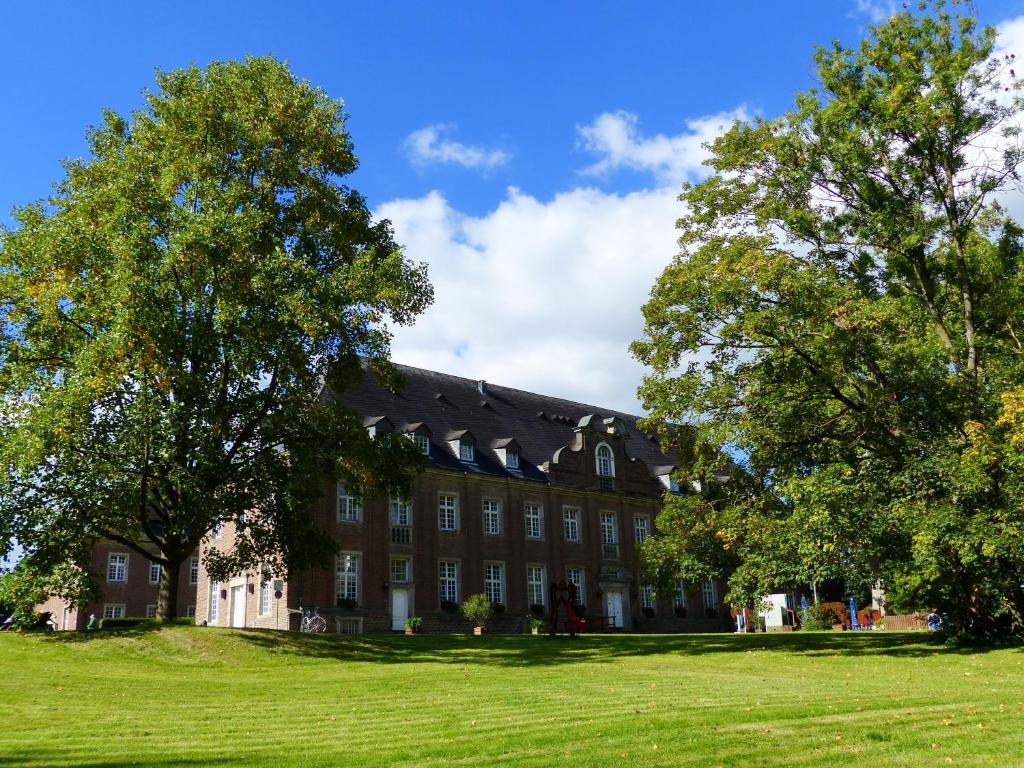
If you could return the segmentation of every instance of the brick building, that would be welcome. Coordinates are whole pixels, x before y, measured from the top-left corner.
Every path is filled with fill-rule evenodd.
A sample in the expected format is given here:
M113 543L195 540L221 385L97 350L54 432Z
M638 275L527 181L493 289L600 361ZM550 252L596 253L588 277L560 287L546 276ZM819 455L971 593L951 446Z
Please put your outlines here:
M355 633L400 630L407 616L421 616L427 631L466 631L457 606L470 594L485 592L498 607L491 631L523 631L528 613L548 609L549 583L566 580L576 583L587 618L632 631L713 631L730 626L719 583L677 584L673 597L656 596L639 574L635 547L652 532L664 492L675 489L670 476L674 464L651 437L636 427L636 416L426 370L399 366L407 384L400 394L389 393L368 374L359 387L340 396L344 403L361 415L372 434L396 433L414 440L428 459L428 468L416 477L410 499L360 497L358 491L328 480L318 510L321 527L334 532L340 547L334 570L304 572L288 582L278 576L247 573L223 583L211 582L200 567L196 619L217 626L296 628L295 607L316 605L328 623L328 631ZM229 525L201 547L230 547L232 535Z
M36 608L41 612L50 612L59 630L85 629L90 615L95 615L98 620L107 617L153 617L156 613L159 567L136 551L108 539L100 539L92 548L90 571L101 592L99 599L80 608L74 608L55 596ZM194 616L196 607L196 591L199 578L199 558L197 553L181 566L178 590L178 609L181 616Z

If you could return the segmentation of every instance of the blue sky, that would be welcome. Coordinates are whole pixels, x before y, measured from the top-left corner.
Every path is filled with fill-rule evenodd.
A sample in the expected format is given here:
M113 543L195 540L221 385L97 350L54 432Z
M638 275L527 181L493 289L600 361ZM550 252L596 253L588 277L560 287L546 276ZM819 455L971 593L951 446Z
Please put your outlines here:
M674 252L675 191L684 179L700 176L701 143L736 116L779 114L812 82L811 52L834 39L853 44L892 6L886 2L823 0L774 3L737 1L729 3L615 3L268 3L16 3L4 10L5 42L0 48L0 102L6 106L0 125L0 222L9 224L11 207L44 196L60 175L59 159L84 152L83 132L105 106L124 113L138 106L156 70L268 52L288 61L295 72L345 100L361 168L352 180L376 210L392 219L410 257L428 263L438 286L437 302L416 328L396 333L396 360L634 411L639 370L624 348L641 331L639 309L654 278ZM998 24L1024 14L1024 0L992 0L976 8L982 22Z

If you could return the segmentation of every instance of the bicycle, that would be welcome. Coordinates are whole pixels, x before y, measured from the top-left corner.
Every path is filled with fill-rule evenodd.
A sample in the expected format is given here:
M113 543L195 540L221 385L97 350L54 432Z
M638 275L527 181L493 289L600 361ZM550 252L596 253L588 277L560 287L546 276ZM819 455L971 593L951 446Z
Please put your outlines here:
M325 633L327 625L326 621L319 613L317 607L304 609L301 607L297 609L289 609L289 612L301 614L299 631L305 633Z

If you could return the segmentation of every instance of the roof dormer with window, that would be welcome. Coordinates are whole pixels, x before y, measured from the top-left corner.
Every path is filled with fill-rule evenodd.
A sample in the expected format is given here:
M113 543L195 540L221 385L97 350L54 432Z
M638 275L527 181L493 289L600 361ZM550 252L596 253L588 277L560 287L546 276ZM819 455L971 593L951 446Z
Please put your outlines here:
M475 464L477 460L476 453L476 439L469 430L461 430L448 433L446 439L453 453L462 463Z
M494 451L505 468L513 472L521 472L521 448L518 442L513 438L501 438L492 441L491 446Z

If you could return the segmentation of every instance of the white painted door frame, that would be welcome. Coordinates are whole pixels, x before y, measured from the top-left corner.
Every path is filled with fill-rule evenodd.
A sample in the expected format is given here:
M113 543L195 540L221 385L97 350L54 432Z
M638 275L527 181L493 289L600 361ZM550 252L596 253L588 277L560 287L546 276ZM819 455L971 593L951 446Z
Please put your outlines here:
M410 615L410 590L406 588L392 588L391 593L391 604L392 630L403 631L405 627L405 621Z

